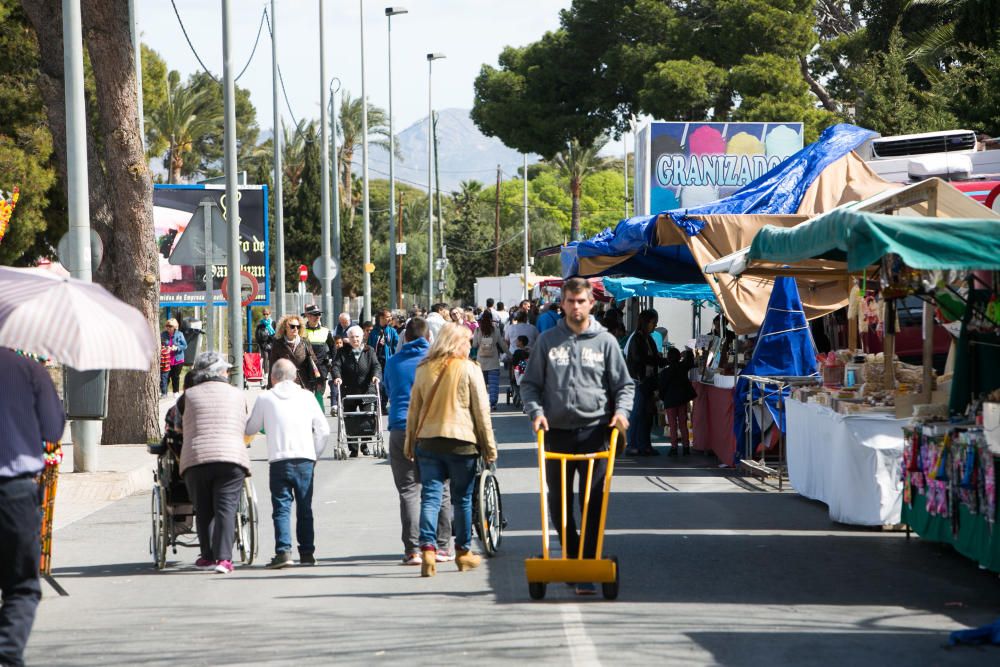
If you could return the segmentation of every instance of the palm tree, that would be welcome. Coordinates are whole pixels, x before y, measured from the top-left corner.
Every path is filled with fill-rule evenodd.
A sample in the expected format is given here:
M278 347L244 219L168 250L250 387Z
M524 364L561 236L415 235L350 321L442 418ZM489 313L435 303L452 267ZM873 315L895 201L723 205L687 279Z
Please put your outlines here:
M293 198L297 191L305 164L305 153L306 135L315 132L316 122L301 119L293 130L282 122L282 164L283 174L287 187L287 195Z
M579 241L581 219L580 202L583 182L587 177L603 168L607 160L598 155L608 141L607 136L600 136L589 146L584 146L576 139L572 139L567 145L566 149L556 154L551 161L560 171L562 175L568 178L568 184L572 202L571 226L570 235L572 241Z
M168 170L168 183L177 183L180 179L182 169L185 163L185 155L191 152L197 142L207 135L217 131L223 120L221 109L210 103L203 90L197 90L190 86L181 84L179 72L171 71L168 77L168 89L166 98L161 106L151 110L146 120L150 128L151 145L165 145L164 165Z
M340 110L337 118L336 129L340 141L337 152L340 172L338 180L341 191L341 203L348 204L349 214L349 225L353 226L356 208L360 203L354 191L352 180L352 163L355 150L362 145L362 123L363 106L361 98L352 98L346 89L341 98ZM367 109L368 119L369 140L372 144L388 150L389 142L388 116L382 108L369 104Z
M478 198L482 192L484 187L483 183L476 180L468 180L460 182L460 190L452 193L452 198L456 208L456 212L459 216L463 215L466 211Z

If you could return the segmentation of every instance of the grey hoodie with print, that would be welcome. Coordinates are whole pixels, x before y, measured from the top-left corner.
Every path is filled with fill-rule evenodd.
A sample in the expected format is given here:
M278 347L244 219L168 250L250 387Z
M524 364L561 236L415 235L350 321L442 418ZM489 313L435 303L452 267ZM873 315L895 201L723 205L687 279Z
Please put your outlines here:
M532 420L544 414L551 429L574 429L588 427L609 422L613 411L628 417L632 409L634 394L634 383L627 370L625 359L615 338L591 316L589 327L579 335L572 333L565 320L560 320L557 325L541 334L531 352L520 387L525 412Z

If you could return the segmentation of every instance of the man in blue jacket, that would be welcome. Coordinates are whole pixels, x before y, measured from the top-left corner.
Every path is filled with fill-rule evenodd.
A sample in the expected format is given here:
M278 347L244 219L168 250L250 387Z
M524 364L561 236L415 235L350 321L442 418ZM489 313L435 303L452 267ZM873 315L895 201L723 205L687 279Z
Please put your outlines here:
M429 351L429 327L426 320L420 317L413 317L407 323L404 332L404 344L386 363L383 374L383 386L389 401L389 460L400 502L400 512L404 550L403 563L407 565L420 565L422 561L419 540L419 527L421 488L418 466L404 455L405 432L411 391L417 367ZM445 484L441 510L438 520L438 537L437 558L438 562L453 560L454 556L450 548L452 513L449 490Z
M0 665L23 666L23 653L30 633L41 594L39 579L40 535L39 488L36 477L45 467L43 443L60 441L64 427L63 407L49 374L42 365L7 348L0 348L0 432L0 559L0 589L2 596L0 607Z
M398 346L399 338L398 334L391 324L391 312L388 308L377 312L376 325L372 328L366 343L374 349L381 368L385 369L389 360L393 355ZM381 405L382 413L386 414L387 393L383 393L381 397Z

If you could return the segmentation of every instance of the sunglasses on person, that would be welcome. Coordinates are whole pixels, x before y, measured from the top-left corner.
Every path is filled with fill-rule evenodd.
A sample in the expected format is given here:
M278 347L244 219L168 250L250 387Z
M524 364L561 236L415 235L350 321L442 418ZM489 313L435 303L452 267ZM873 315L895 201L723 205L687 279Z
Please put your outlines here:
M295 330L299 329L301 325L299 324L292 324L290 323L286 326L290 329L295 329Z

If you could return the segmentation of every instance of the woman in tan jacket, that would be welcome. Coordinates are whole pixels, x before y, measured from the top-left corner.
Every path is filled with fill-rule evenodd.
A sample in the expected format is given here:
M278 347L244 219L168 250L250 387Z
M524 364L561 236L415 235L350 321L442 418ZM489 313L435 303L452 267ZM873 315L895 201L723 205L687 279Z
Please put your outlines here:
M468 358L471 347L471 333L464 325L449 323L440 329L426 357L417 368L409 406L404 451L408 459L417 461L422 482L419 540L422 552L422 576L433 576L436 572L437 523L444 481L449 479L454 515L454 532L457 567L461 571L478 567L481 557L471 552L472 498L477 459L481 454L487 463L496 461L497 453L491 423L488 396L480 367Z

